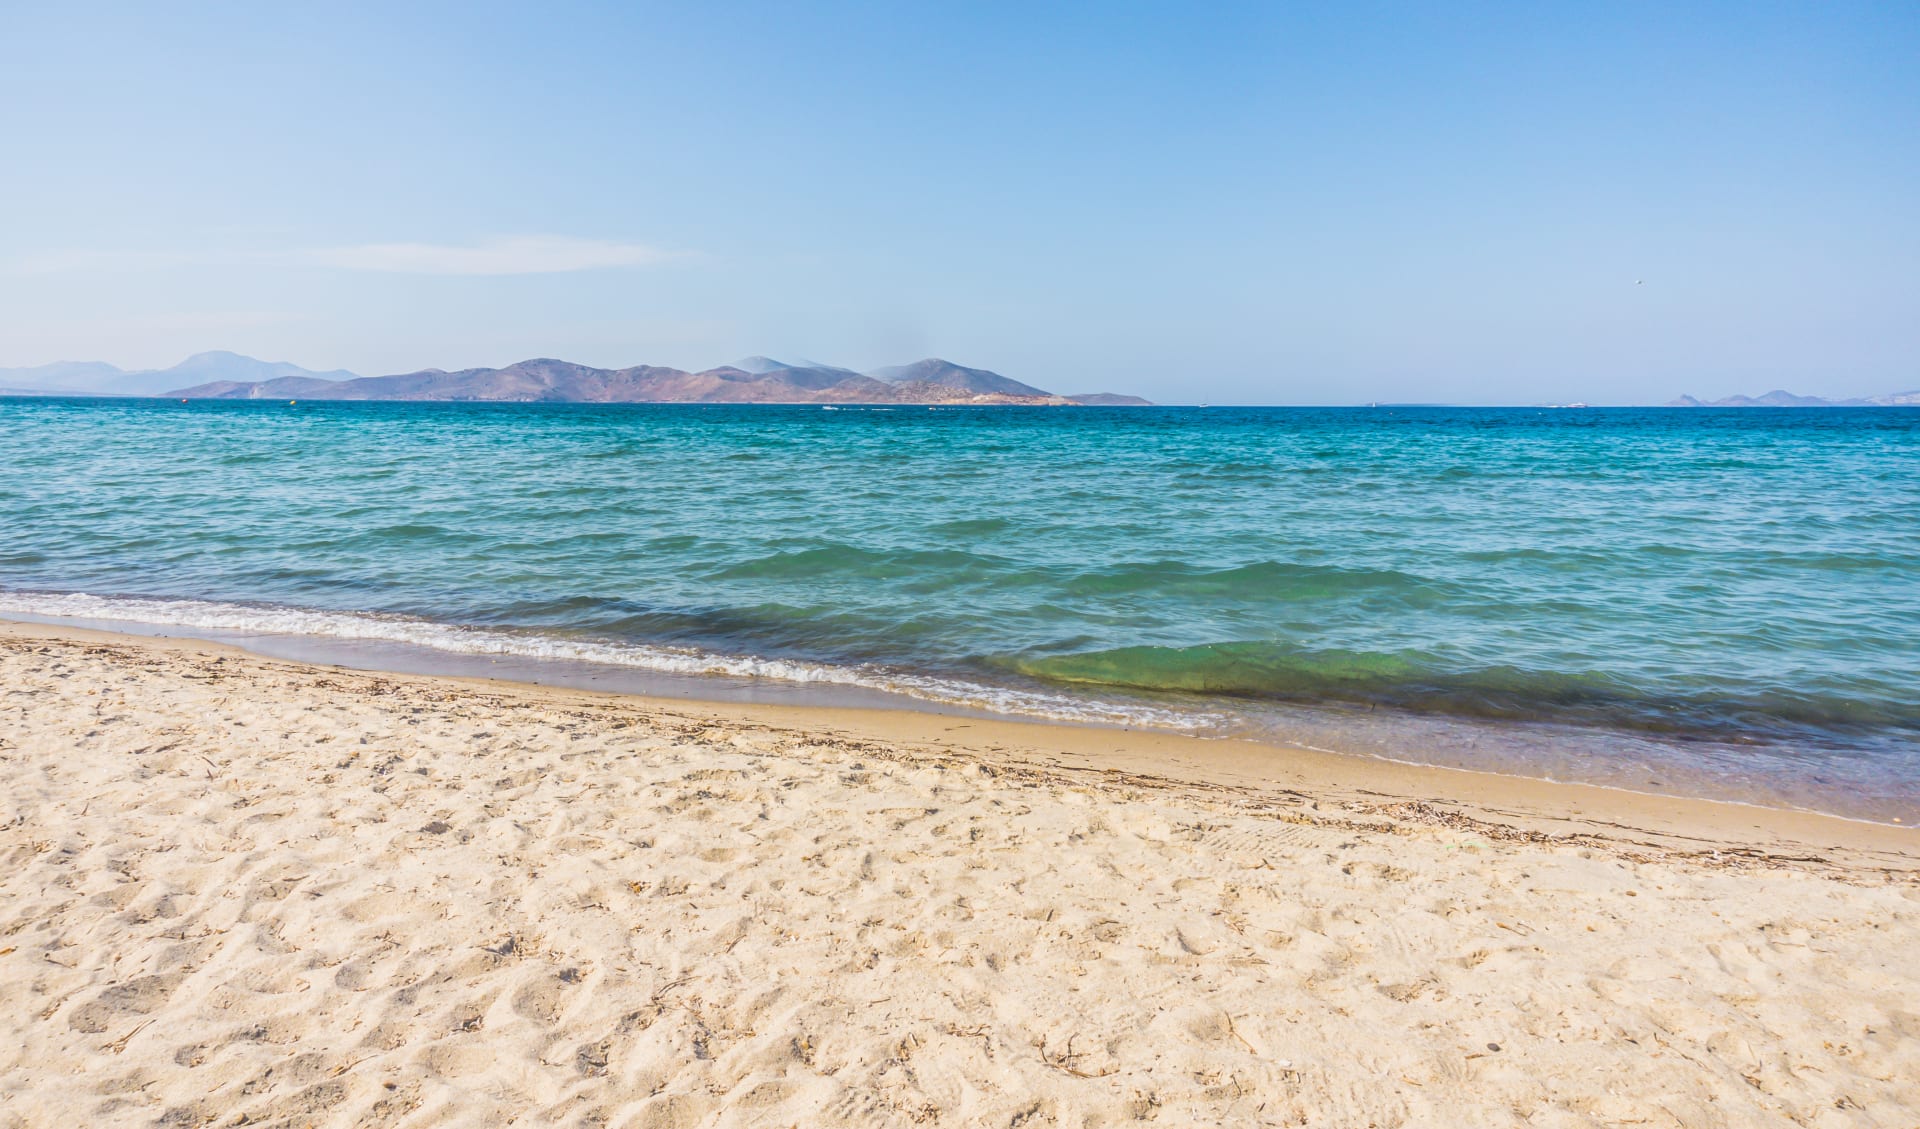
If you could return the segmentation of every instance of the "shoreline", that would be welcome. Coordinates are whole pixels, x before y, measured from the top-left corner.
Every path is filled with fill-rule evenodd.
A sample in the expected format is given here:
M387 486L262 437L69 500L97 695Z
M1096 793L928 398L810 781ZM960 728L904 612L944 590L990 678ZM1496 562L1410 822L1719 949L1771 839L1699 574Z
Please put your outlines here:
M1920 1076L1920 846L1901 828L1214 740L900 711L666 700L478 679L358 671L258 656L228 645L6 623L0 633L0 1127L88 1124L408 1126L537 1123L579 1128L725 1125L1370 1124L1375 1126L1909 1124L1920 1112L1908 1078Z
M409 675L467 677L689 702L803 705L987 718L1070 727L1164 732L1407 766L1589 787L1653 798L1695 799L1898 827L1920 827L1920 804L1908 757L1877 745L1878 759L1781 744L1730 745L1731 738L1651 739L1634 729L1533 718L1480 718L1407 710L1364 710L1348 701L1266 701L1255 698L1081 693L1081 688L1001 682L962 672L719 651L541 632L519 633L413 617L177 597L99 596L70 592L0 593L0 623L29 623L142 637L196 639L288 661Z
M953 755L995 758L1030 768L1062 769L1076 773L1114 773L1173 786L1239 790L1251 795L1308 794L1336 803L1369 807L1415 803L1433 808L1440 818L1503 826L1524 834L1591 836L1666 848L1689 843L1768 852L1783 845L1908 860L1920 872L1920 827L1715 798L1644 792L1611 785L1570 782L1243 739L1210 737L1046 719L1024 720L973 711L903 706L847 706L673 697L482 676L357 667L262 653L239 644L185 635L150 635L0 618L0 640L46 639L149 648L174 653L228 656L332 675L346 673L523 695L533 700L629 705L716 722L797 731L829 732L866 741L924 747Z

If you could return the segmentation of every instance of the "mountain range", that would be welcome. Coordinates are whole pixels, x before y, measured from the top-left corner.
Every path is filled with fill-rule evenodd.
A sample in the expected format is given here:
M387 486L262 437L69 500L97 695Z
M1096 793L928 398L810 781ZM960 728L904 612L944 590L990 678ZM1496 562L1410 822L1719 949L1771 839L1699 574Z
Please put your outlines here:
M154 396L197 383L216 381L262 381L284 378L351 380L356 374L342 370L318 373L287 362L267 362L225 351L199 353L170 368L128 371L104 362L60 362L27 368L0 369L0 389L12 394Z
M531 359L501 368L478 368L450 372L438 369L366 378L344 371L320 373L284 363L260 361L230 353L203 353L169 369L128 372L100 362L65 362L28 369L0 370L0 392L36 394L155 395L188 399L436 400L487 401L933 404L1146 405L1146 399L1109 393L1061 396L995 373L933 358L865 373L815 362L784 362L761 356L698 372L646 365L606 370L554 359Z
M0 369L0 395L90 395L230 399L449 400L485 401L939 404L1147 405L1142 398L1110 393L1058 395L996 373L935 358L864 372L811 361L786 362L759 355L700 372L648 365L604 370L553 359L532 359L501 367L363 377L344 370L318 372L287 362L268 362L226 351L199 353L167 369L124 370L106 362L59 362L27 368ZM1777 390L1757 396L1738 395L1707 401L1685 394L1667 403L1671 407L1765 407L1920 406L1920 390L1858 398L1832 399Z
M1712 401L1702 401L1690 395L1683 395L1665 405L1671 407L1796 407L1869 406L1920 406L1920 390L1862 398L1834 399L1793 394L1782 390L1775 390L1759 396L1736 395Z
M527 360L501 368L477 368L451 372L435 369L397 375L347 378L301 374L258 380L218 380L168 391L170 397L211 399L459 400L466 401L936 404L960 403L1017 404L1146 403L1136 398L1101 395L1082 397L1060 396L989 371L933 359L867 373L811 362L785 362L754 356L736 364L695 372L650 364L607 370L549 358Z

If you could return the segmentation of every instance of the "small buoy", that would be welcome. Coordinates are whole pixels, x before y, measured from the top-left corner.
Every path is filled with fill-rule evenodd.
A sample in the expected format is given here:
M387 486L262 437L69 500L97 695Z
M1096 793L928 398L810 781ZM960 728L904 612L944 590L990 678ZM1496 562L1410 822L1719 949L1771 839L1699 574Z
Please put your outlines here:
M297 400L289 400L289 406L297 404Z

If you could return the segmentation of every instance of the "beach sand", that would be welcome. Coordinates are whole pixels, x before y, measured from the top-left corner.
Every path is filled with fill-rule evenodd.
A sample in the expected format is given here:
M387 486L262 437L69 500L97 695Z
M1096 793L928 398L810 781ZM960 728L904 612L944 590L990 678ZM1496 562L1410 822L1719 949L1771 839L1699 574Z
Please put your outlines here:
M213 644L6 624L0 633L0 1125L904 1125L1915 1126L1920 1111L1920 835L1903 828L1178 737L897 712L695 705L480 681L367 673L265 659Z

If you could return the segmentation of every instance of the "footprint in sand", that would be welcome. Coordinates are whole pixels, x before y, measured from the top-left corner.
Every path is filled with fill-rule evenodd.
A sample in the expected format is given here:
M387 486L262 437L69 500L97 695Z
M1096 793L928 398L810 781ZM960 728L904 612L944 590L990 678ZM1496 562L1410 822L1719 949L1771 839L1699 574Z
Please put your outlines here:
M185 977L185 973L170 973L137 978L108 988L88 1002L76 1008L69 1020L71 1028L86 1033L105 1032L110 1026L131 1016L145 1016L164 1005Z

